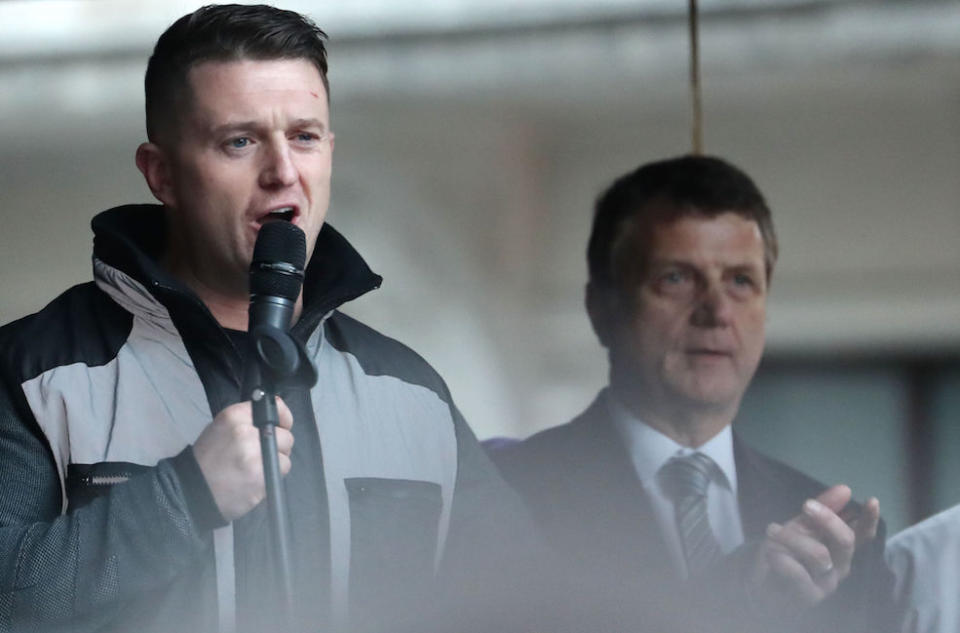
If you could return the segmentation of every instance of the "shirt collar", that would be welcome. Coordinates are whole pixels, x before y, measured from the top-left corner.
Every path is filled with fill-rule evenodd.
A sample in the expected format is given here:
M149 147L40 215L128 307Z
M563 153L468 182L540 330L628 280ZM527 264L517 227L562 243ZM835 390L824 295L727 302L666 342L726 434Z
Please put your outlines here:
M711 458L721 471L726 481L717 481L729 487L733 495L737 494L736 464L734 460L732 430L730 424L703 445L696 449L683 446L661 432L648 425L636 416L607 389L605 397L609 414L626 445L641 483L645 486L653 481L660 468L671 458L699 452Z

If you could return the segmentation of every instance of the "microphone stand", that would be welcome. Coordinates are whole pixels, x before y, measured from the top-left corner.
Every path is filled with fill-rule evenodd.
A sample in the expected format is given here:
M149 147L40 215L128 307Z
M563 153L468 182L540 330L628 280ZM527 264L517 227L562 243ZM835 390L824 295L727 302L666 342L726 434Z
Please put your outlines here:
M278 584L282 626L276 630L294 631L293 580L290 545L290 530L286 499L280 471L275 429L279 423L276 396L278 391L292 384L312 386L316 379L316 373L301 344L288 333L273 325L263 323L250 332L253 346L253 372L250 395L254 424L259 428L267 505L274 546L274 579Z

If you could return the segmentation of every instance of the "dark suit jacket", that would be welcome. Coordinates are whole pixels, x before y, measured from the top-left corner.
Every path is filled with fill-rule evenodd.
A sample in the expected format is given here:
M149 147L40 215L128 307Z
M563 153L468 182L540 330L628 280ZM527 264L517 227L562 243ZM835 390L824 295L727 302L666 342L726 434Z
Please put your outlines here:
M521 493L567 575L580 578L595 594L585 598L582 585L572 591L589 603L603 604L599 610L622 609L625 623L639 616L645 620L651 611L676 610L678 619L707 619L712 630L718 623L721 609L737 630L744 630L739 623L750 615L742 580L752 548L763 539L767 523L787 521L799 513L803 502L824 490L826 486L790 467L752 450L734 433L734 454L737 470L739 503L746 545L729 557L711 578L694 583L682 583L672 565L650 503L635 474L634 467L600 397L585 412L567 424L541 432L523 442L499 446L490 452L506 479ZM858 550L852 574L830 600L802 618L799 631L878 631L870 621L881 605L871 602L884 592L892 579L883 562L883 528L873 543ZM702 612L695 615L690 602L695 601ZM695 627L688 620L679 629ZM769 621L756 626L761 629L769 628Z

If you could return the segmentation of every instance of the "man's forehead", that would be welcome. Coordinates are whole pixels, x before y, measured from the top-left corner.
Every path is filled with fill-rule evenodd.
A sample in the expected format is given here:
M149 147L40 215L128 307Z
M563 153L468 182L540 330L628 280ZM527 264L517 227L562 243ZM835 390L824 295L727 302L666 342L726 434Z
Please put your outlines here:
M304 57L283 57L266 59L242 57L241 58L201 60L191 65L186 74L187 81L191 88L203 87L203 82L205 78L221 75L236 75L245 74L254 75L263 73L268 75L272 73L273 69L284 66L300 66L309 74L314 74L317 81L322 85L323 79L320 71L311 59ZM310 68L312 73L305 69Z
M632 278L635 274L643 274L653 266L676 264L702 265L717 264L727 267L765 267L765 251L762 233L757 222L732 211L711 215L693 213L653 222L639 222L635 216L622 233L615 252L615 266Z
M758 222L732 211L710 216L700 214L692 215L685 215L669 221L654 223L651 227L647 242L647 251L653 255L661 252L670 253L709 251L741 252L745 255L763 254L763 238Z
M223 121L205 121L211 116L216 119L226 115L243 117L242 110L246 107L256 108L262 95L271 92L289 94L283 100L290 108L302 110L305 104L309 112L299 112L299 118L317 118L325 121L329 119L329 109L327 96L320 72L308 58L282 58L265 60L248 59L203 61L191 67L187 75L180 116L194 119L198 117L203 120L194 123L219 124ZM289 75L290 81L278 80ZM308 92L309 98L301 99ZM250 95L254 100L248 102Z

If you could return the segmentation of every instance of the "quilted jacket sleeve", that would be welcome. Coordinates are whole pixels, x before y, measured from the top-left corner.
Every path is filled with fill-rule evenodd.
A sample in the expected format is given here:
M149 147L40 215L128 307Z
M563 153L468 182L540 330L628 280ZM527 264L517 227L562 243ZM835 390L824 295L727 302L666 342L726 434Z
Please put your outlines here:
M190 448L121 484L113 486L105 495L71 512L61 513L62 491L55 463L46 441L17 387L4 384L0 390L0 631L102 631L126 602L141 598L182 573L210 547L210 531L219 518L210 495Z

